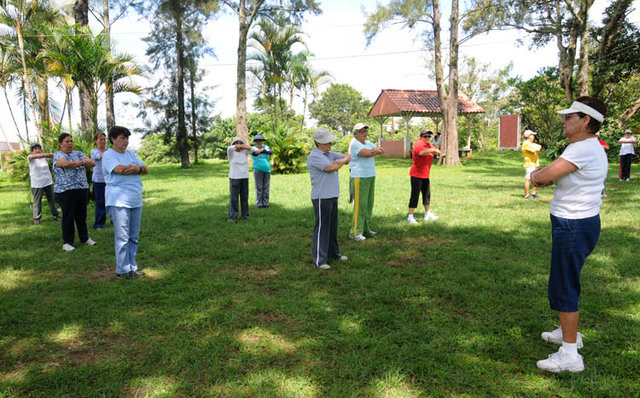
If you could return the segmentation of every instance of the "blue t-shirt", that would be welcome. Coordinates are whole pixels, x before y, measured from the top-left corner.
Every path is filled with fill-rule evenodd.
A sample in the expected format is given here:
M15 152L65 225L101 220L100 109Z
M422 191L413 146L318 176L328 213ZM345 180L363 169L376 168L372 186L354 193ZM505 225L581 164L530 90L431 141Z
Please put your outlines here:
M102 170L106 184L105 197L105 205L110 206L130 208L142 207L142 182L140 174L123 175L113 172L114 168L119 165L127 166L131 165L142 166L145 164L131 151L126 149L122 154L112 149L108 149L103 155L102 162Z
M375 167L375 157L368 157L358 156L358 153L363 149L374 149L375 145L368 140L365 140L364 144L355 139L351 144L350 151L352 158L350 165L351 173L351 178L363 178L374 177L376 176Z
M327 166L336 160L341 159L345 155L335 152L331 152L325 153L317 148L313 148L307 160L307 164L312 186L311 199L326 199L339 197L339 180L338 171L326 172L324 170Z
M71 154L67 154L61 151L57 151L53 157L53 169L55 178L54 189L54 193L61 193L68 190L79 189L88 189L88 182L86 176L86 171L84 166L79 167L67 168L57 167L56 164L59 159L63 158L70 162L81 161L86 155L82 152L73 150Z
M254 152L259 150L258 146L253 146L251 155L253 159L253 169L264 172L271 173L271 167L269 161L269 155L273 153L271 149L264 144L262 148L264 151L258 155L254 155Z

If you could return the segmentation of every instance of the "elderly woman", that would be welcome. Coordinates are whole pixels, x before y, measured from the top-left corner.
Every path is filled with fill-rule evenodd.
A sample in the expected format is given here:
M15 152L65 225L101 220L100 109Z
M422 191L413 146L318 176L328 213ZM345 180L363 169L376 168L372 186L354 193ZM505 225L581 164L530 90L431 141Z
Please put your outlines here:
M42 216L42 199L45 194L54 220L59 221L60 219L55 202L53 188L53 182L47 159L53 158L53 153L42 153L42 146L38 143L31 144L31 154L27 157L29 165L30 173L31 188L33 196L33 216L34 224L39 224Z
M606 154L596 135L601 126L608 108L600 99L584 96L579 98L567 109L558 112L562 117L564 136L568 138L570 143L560 157L548 166L534 171L531 175L531 182L537 186L547 186L555 181L556 187L550 208L552 231L552 247L548 294L551 309L558 312L560 327L550 332L543 332L541 336L544 340L561 345L559 351L550 355L548 359L537 361L537 368L553 372L571 371L578 372L584 370L583 357L576 351L583 346L582 335L578 333L579 312L578 305L581 290L580 273L586 258L596 246L600 232L600 218L601 194L607 173L608 163Z
M67 251L75 251L74 242L75 231L73 222L77 228L80 241L88 246L97 244L88 235L86 220L89 189L85 167L93 167L96 163L82 152L73 150L73 139L70 134L62 133L58 140L60 150L53 155L53 169L55 177L54 190L55 196L62 209L62 227L63 243L62 250Z
M268 157L274 153L268 146L264 144L265 140L263 136L257 133L254 138L254 143L256 145L252 147L252 151L254 180L256 192L256 207L260 208L269 207L269 202L271 167Z
M631 173L631 167L633 158L635 153L634 149L634 145L637 143L636 138L632 136L632 132L630 129L626 129L623 137L619 139L619 143L621 144L619 156L620 162L619 181L630 181Z
M366 235L371 236L377 235L375 231L371 230L370 225L374 202L376 169L374 157L383 153L383 149L374 145L371 141L367 140L368 127L362 123L358 123L353 127L354 140L352 140L349 149L352 159L350 165L350 189L353 194L354 208L351 228L349 236L356 241L365 241Z
M248 196L249 177L248 164L248 155L253 148L245 142L244 139L238 136L232 139L231 144L227 149L227 153L229 162L229 166L230 196L228 210L228 222L236 222L239 212L238 203L240 199L241 219L246 219L249 217Z
M97 147L91 150L91 159L95 160L95 165L92 176L92 181L94 188L95 206L94 229L100 229L104 227L106 220L105 195L105 186L106 186L102 170L102 158L107 149L106 146L106 135L100 131L95 140L96 146Z
M114 227L114 234L116 265L116 275L121 278L130 279L144 275L144 272L139 271L136 261L143 203L142 198L142 185L141 174L148 174L148 169L140 159L131 151L127 149L131 133L127 128L119 126L113 126L108 133L113 148L106 151L102 158L102 170L106 184L105 195L105 204Z

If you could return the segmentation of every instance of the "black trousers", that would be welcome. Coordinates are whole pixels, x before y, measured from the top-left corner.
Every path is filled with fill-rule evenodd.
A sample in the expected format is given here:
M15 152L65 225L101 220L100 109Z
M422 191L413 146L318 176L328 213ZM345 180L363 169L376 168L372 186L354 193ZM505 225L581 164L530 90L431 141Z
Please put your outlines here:
M240 200L241 214L241 218L244 219L249 217L248 194L249 178L239 179L230 179L230 191L229 212L228 221L235 221L238 216L238 197Z
M424 179L412 176L411 177L411 195L408 208L417 208L418 201L420 193L422 196L422 202L423 206L430 205L430 181L428 178Z
M620 176L619 178L624 180L629 179L630 179L631 175L631 167L634 154L628 154L620 156Z
M88 234L86 222L87 208L89 193L89 189L74 189L55 194L56 200L60 205L62 209L62 229L63 243L73 245L75 234L74 223L78 230L78 235L81 242L86 242L88 238Z
M313 233L312 254L312 258L313 264L317 267L321 265L326 264L329 258L341 258L337 237L338 231L338 198L330 198L328 199L312 199L315 217L315 224Z

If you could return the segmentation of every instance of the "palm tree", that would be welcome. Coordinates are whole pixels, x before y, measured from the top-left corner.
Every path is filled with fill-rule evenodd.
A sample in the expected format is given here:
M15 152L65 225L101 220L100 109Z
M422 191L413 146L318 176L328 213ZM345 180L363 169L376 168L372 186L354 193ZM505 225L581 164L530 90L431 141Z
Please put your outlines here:
M13 122L16 129L16 133L20 136L20 130L14 115L12 107L7 92L10 87L15 81L20 79L19 74L21 67L14 57L11 56L11 45L6 43L0 43L0 84L2 87L6 103ZM28 129L27 132L27 142L28 140Z
M312 66L308 58L311 54L306 51L295 56L292 64L290 86L290 108L292 104L295 91L303 99L303 107L301 125L301 131L304 127L304 123L310 95L314 98L318 96L320 87L331 82L334 79L328 71L315 71Z

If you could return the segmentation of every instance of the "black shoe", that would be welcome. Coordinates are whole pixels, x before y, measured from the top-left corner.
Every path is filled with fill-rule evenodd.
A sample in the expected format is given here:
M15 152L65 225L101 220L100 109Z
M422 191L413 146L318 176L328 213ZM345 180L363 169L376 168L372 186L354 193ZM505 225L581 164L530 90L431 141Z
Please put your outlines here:
M144 271L140 271L136 270L134 271L130 271L130 273L133 273L137 276L135 277L139 277L145 275L145 272Z
M138 276L136 273L136 271L129 271L129 272L122 274L117 274L118 279L119 278L128 279L134 279L138 277Z
M537 199L538 197L538 195L537 194L532 194L531 196L533 199Z

